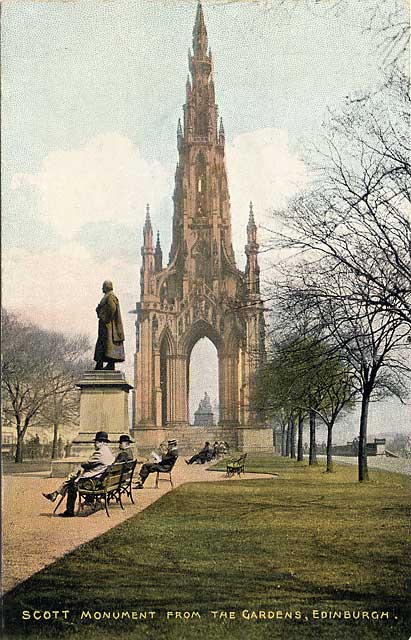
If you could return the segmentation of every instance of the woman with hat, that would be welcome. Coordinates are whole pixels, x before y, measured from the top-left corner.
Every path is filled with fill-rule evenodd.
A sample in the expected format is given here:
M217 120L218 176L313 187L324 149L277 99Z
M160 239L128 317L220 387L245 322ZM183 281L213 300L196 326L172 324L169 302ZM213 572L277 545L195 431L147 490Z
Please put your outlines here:
M145 481L150 473L153 473L159 471L171 471L178 457L177 442L174 438L168 441L167 450L163 453L161 453L161 459L159 462L143 464L138 475L140 476L139 481L133 488L142 489Z
M53 502L57 499L58 495L64 496L67 495L67 500L65 513L59 514L62 517L73 517L77 491L76 485L80 477L85 478L93 478L99 476L114 462L115 458L108 445L110 443L107 432L103 431L98 431L95 436L94 443L95 450L88 460L81 464L81 468L71 473L62 484L60 487L51 493L43 493L44 497Z
M130 437L131 436L127 435L121 435L119 439L119 451L117 454L115 461L116 463L123 462L128 462L134 460L134 452L132 446L134 442Z

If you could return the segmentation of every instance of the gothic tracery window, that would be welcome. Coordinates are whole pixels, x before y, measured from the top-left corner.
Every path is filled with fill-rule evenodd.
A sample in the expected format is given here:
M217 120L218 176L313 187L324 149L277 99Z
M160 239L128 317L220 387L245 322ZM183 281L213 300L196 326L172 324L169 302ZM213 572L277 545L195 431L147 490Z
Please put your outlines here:
M197 134L201 136L206 136L208 131L208 127L207 116L205 112L200 112L197 117L197 127L196 125Z
M206 162L203 153L199 153L196 160L196 210L199 215L205 215L206 203L205 199L206 197Z

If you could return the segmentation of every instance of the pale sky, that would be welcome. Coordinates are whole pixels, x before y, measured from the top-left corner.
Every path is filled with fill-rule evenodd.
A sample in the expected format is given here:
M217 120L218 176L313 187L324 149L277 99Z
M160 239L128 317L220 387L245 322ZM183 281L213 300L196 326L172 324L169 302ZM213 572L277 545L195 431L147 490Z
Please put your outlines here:
M173 175L177 157L175 131L184 100L187 61L197 1L117 0L44 1L6 0L2 2L3 268L3 305L47 327L88 333L94 343L97 325L94 311L104 278L112 279L119 297L126 330L127 375L132 382L135 316L129 314L139 296L140 249L146 202L150 202L153 227L160 230L164 255L167 260L171 236ZM234 246L240 268L244 265L245 228L249 201L253 200L257 223L266 224L270 207L282 205L308 179L302 151L318 134L329 109L339 109L347 95L369 91L381 82L381 55L374 36L368 29L370 11L378 5L378 0L343 0L335 11L329 2L287 0L284 8L273 8L278 2L202 2L215 66L216 99L225 124L227 161L231 197ZM216 396L217 373L204 381L204 361L215 357L214 347L200 343L192 370L192 411L207 389L212 399ZM405 411L400 406L396 422L404 421Z

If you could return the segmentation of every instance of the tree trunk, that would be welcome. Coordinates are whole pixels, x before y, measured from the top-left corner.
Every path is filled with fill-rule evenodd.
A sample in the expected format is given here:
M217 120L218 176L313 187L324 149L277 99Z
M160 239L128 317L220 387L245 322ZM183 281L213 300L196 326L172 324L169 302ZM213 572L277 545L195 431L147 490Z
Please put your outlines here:
M310 433L309 456L309 466L317 465L316 444L316 416L314 411L310 409L309 417Z
M333 470L332 449L332 435L333 423L332 423L328 425L327 426L327 450L326 448L327 461L326 472L332 472Z
M301 412L300 411L298 418L298 432L297 453L297 460L302 462L304 458L303 453L303 428L304 418Z
M54 422L53 425L53 433L52 452L51 456L52 460L54 460L58 458L58 430L59 426L58 422Z
M281 426L281 456L285 457L286 455L286 425L283 423Z
M368 418L368 413L371 391L367 387L364 391L361 404L360 428L358 448L358 476L359 482L369 481L366 446Z
M17 442L15 456L15 463L22 463L23 461L23 449L24 431L22 434L22 432L18 430L17 435Z
M292 459L296 459L296 441L295 434L296 436L295 429L295 423L294 418L291 418L290 427L290 455Z
M287 458L290 454L290 445L291 427L290 420L289 420L287 425L286 434L286 442L285 455Z

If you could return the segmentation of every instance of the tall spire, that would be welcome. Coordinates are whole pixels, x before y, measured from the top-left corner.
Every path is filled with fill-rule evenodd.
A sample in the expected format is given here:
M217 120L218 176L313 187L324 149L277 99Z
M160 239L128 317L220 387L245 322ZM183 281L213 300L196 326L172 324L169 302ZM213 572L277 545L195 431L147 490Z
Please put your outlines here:
M248 245L250 249L254 249L257 241L257 227L255 222L253 208L253 204L250 200L249 209L249 218L247 226L247 235Z
M155 263L153 243L153 231L150 216L150 208L148 203L146 206L146 212L145 223L143 229L143 245L141 249L142 259L140 274L141 296L152 294L154 285L153 280L153 275L155 268Z
M208 43L207 34L202 6L201 1L199 1L197 7L197 11L195 23L193 31L193 51L196 58L205 57L207 53L207 47Z
M151 223L150 214L150 207L148 203L146 206L146 215L144 227L143 231L144 243L144 247L148 249L152 249L153 243L153 231Z
M182 127L181 123L181 119L179 117L178 121L177 130L177 135L178 137L183 135Z
M210 284L217 278L217 270L227 254L228 261L234 262L232 247L228 188L224 154L225 136L223 123L219 125L218 108L216 104L211 53L208 49L207 34L202 4L198 2L193 31L193 54L189 53L189 76L186 83L186 102L183 108L184 118L177 130L177 146L179 154L179 165L175 173L173 237L170 255L170 263L178 256L177 266L191 275L182 281L182 295L186 295L194 272ZM207 222L210 232L205 241L201 236L203 229L199 228ZM204 270L200 263L200 254L205 251ZM188 229L195 229L191 236Z
M157 238L155 250L155 270L158 274L162 269L162 257L163 259L162 251L160 243L160 233L161 232L157 231Z
M189 67L191 78L187 77L186 88L186 103L184 107L184 142L192 144L194 136L197 140L201 137L205 143L218 143L218 125L217 121L218 111L215 101L215 95L213 77L213 65L211 57L207 53L207 34L202 6L200 1L198 4L193 32L193 56L189 51Z
M250 200L249 209L249 218L247 226L247 244L245 248L245 252L247 257L247 260L245 272L249 295L258 295L260 290L259 277L260 270L258 263L258 254L259 246L257 242L257 228L254 217L253 204Z

